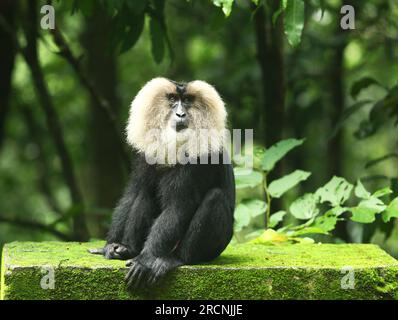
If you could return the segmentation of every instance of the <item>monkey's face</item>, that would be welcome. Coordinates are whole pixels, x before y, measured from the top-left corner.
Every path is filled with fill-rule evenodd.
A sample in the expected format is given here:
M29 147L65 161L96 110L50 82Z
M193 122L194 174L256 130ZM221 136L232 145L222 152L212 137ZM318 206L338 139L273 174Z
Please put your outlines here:
M149 149L160 148L173 143L181 144L189 140L200 139L199 135L205 130L212 131L213 151L220 148L226 121L226 113L223 101L213 87L205 82L201 81L194 81L186 83L179 83L163 78L155 78L146 84L140 91L132 103L129 120L127 128L128 142L139 150L146 152ZM154 137L151 133L155 130L160 131L159 141L154 141ZM206 151L211 151L207 147ZM189 151L194 154L192 150ZM203 151L196 153L203 153Z
M176 84L176 92L167 93L168 107L170 109L169 118L169 125L177 131L175 132L179 132L189 127L190 117L192 122L191 108L195 106L193 103L196 98L192 95L187 93L186 85L182 84Z

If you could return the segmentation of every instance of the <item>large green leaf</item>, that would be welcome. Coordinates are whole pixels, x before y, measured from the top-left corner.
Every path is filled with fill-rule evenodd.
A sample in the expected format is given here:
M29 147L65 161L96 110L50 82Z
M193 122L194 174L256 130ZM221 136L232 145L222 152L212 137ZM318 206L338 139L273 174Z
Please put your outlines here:
M91 16L95 7L98 4L94 2L96 1L88 0L74 0L72 6L72 14L77 11L79 10L86 16Z
M268 186L268 191L272 197L276 198L280 198L284 193L298 184L299 182L304 181L312 174L309 172L304 171L300 170L297 170L292 173L270 183L269 188Z
M252 188L257 186L261 184L263 180L263 177L261 173L253 170L242 168L234 168L235 180L236 187L237 189L248 188Z
M213 4L216 6L221 7L223 12L226 15L224 16L229 16L232 10L232 7L234 0L213 0Z
M235 221L235 231L239 231L243 228L249 225L251 219L256 217L264 213L267 208L267 204L263 201L255 199L245 199L237 205L234 215Z
M364 89L372 85L380 85L378 81L370 77L365 77L357 81L352 85L351 90L351 96L355 99L356 99L359 93Z
M273 228L277 226L277 224L283 220L283 217L288 213L285 211L278 211L270 216L270 220L268 226L269 228Z
M356 196L357 197L363 199L369 199L371 196L371 194L367 191L359 179L357 182L356 188L355 186L354 192Z
M303 0L287 0L287 5L285 10L284 29L287 36L288 41L293 47L297 46L300 42L304 24L305 9L305 5Z
M131 17L130 18L133 23L130 23L130 25L128 31L124 37L123 38L121 46L120 51L121 54L127 51L135 45L141 35L144 28L145 18L145 12L138 14Z
M390 218L398 218L398 197L397 197L388 205L386 209L382 214L382 218L384 222L388 222L392 219Z
M284 234L276 231L272 229L268 229L263 232L261 236L257 238L250 241L250 243L257 244L258 244L281 243L286 242L290 239Z
M280 3L278 10L274 12L273 17L272 15L272 20L273 24L275 24L277 20L281 13L285 10L287 6L287 1L289 0L281 0Z
M328 232L325 232L322 228L311 226L299 230L297 231L292 232L294 233L289 233L289 236L293 236L292 237L304 235L311 234L325 234Z
M318 197L313 194L309 193L297 199L291 204L290 209L291 214L295 217L299 219L306 220L310 219L318 215L319 211L318 206L317 208L318 201Z
M332 208L325 213L325 215L331 214L334 215L338 217L339 216L345 212L349 210L349 208L337 206L337 207Z
M299 140L297 139L286 139L288 140L283 140L277 143L266 150L264 156L262 160L262 169L268 172L272 170L277 162L281 160L289 151L298 146L303 144L304 139Z
M353 185L348 182L343 178L334 176L324 187L320 188L316 191L316 195L320 198L320 202L323 203L327 202L334 207L341 205L346 201L347 201L351 194L353 187Z
M356 207L355 207L350 209L352 213L352 215L351 220L356 222L363 223L371 223L375 221L375 216L376 212L373 210L368 208Z
M352 215L351 220L362 223L371 223L375 221L375 215L379 213L380 213L386 209L386 207L383 202L379 199L374 197L371 198L366 200L361 201L357 207L349 208L352 213Z
M246 199L240 202L242 203L239 204L243 205L249 210L250 214L251 217L254 218L262 214L266 211L267 207L266 201L265 203L264 201L257 199Z
M380 213L385 210L387 206L383 203L383 201L375 197L372 197L372 198L364 200L360 202L359 207L363 207L371 209L375 211L376 213Z
M372 197L380 198L382 197L390 194L394 192L389 188L391 187L387 187L380 189L373 193Z
M371 160L370 161L366 163L365 168L367 169L371 167L380 163L381 162L388 160L392 158L398 158L398 154L396 153L390 153L381 157Z
M245 227L249 225L251 219L249 210L246 206L242 204L238 204L235 209L234 216L235 224L234 222L234 227L235 231L239 231L243 229Z
M164 31L161 24L156 18L152 17L150 19L150 30L151 48L153 57L156 63L160 63L163 60L165 52L165 38Z
M367 105L373 101L371 100L362 100L364 101L359 101L354 104L348 108L347 108L343 111L342 115L337 123L329 137L330 139L336 136L337 134L341 129L347 120L354 114Z
M324 232L328 232L334 230L335 227L338 220L338 217L332 212L334 211L329 211L323 215L316 218L313 227L318 228L324 231Z

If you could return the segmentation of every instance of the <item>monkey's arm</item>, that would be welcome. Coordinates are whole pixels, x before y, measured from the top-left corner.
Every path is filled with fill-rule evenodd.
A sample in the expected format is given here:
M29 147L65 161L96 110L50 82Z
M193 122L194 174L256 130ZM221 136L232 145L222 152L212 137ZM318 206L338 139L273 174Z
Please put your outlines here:
M185 234L194 213L195 208L190 205L184 205L183 203L173 202L175 204L165 209L162 213L156 220L153 225L143 248L142 254L147 255L151 255L155 257L164 257L169 255L176 247L179 241Z
M107 244L118 242L119 244L123 238L124 230L127 219L135 200L137 196L137 192L136 187L132 178L129 183L124 192L123 195L119 201L113 215L110 229L107 235Z
M125 246L121 245L123 238L124 234L124 230L127 219L135 200L137 196L136 186L135 185L132 178L129 182L124 192L122 197L119 201L113 215L111 227L107 235L107 242L105 247L96 249L89 249L88 251L93 254L99 254L103 255L107 258L112 259L121 259L128 258L128 250Z
M193 194L188 195L187 188L183 191L173 193L177 196L170 196L168 206L162 211L161 215L157 218L152 226L144 245L144 248L138 256L132 260L131 268L126 276L127 286L135 288L140 287L142 284L154 281L167 270L182 263L172 259L172 253L178 245L180 240L184 237L196 209L195 201L192 201Z

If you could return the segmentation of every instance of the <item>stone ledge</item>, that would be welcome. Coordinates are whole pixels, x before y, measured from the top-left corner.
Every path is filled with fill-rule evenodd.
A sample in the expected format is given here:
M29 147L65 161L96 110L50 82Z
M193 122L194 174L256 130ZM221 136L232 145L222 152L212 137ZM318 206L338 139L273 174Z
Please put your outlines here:
M270 246L242 244L228 247L221 257L208 264L192 266L184 266L169 274L159 286L153 289L130 293L126 291L123 278L126 271L123 261L109 260L87 253L88 248L100 247L104 242L78 243L46 242L37 243L29 242L15 242L4 245L1 270L1 299L11 300L16 299L398 299L398 262L378 247L374 245L364 244L305 244ZM42 267L52 267L55 272L55 288L45 290L39 285L43 276L49 272ZM341 279L345 274L341 269L345 267L353 268L355 289L341 289Z

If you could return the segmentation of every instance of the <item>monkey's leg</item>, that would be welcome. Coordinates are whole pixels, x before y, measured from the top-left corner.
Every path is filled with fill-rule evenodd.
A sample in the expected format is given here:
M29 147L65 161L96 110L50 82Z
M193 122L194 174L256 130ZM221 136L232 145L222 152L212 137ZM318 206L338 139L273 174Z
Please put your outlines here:
M124 230L124 234L121 243L126 246L130 253L129 257L127 259L137 256L141 251L144 245L145 240L147 236L155 218L160 211L156 203L156 199L155 199L145 191L141 191L137 196L125 223Z
M211 189L205 197L202 203L196 212L183 239L179 243L175 253L178 259L185 264L194 264L212 260L219 256L229 243L233 234L233 217L232 206L228 202L223 192L219 189Z
M141 259L133 259L129 261L127 265L131 267L126 276L127 286L135 289L147 284L151 285L155 283L171 270L179 266L186 264L192 264L211 260L215 258L223 251L230 241L233 231L233 215L231 207L228 203L223 193L220 189L212 189L207 194L191 220L187 230L180 240L176 242L173 249L165 256L159 256L153 257L143 255Z
M104 255L105 258L110 259L127 259L131 257L131 255L127 247L121 244L123 238L126 222L131 210L137 196L137 189L134 183L133 179L131 179L125 189L123 195L119 201L115 210L112 217L112 221L110 229L107 236L107 243L104 248L94 249L89 249L88 251L93 254L99 254Z
M116 209L114 215L111 228L108 234L106 247L99 249L90 249L89 252L93 254L100 254L109 259L115 259L126 260L135 257L141 251L145 237L157 211L155 203L147 194L144 189L136 193L132 188L127 188Z

